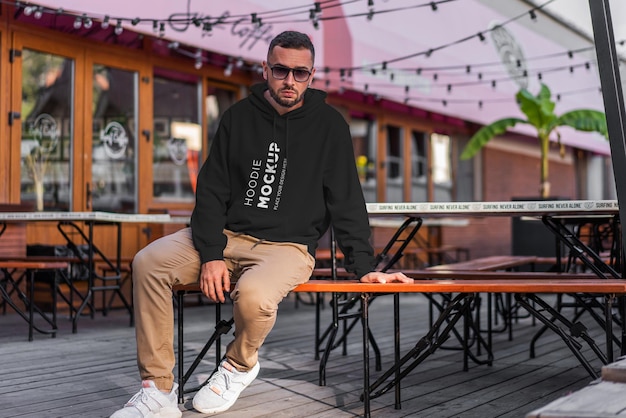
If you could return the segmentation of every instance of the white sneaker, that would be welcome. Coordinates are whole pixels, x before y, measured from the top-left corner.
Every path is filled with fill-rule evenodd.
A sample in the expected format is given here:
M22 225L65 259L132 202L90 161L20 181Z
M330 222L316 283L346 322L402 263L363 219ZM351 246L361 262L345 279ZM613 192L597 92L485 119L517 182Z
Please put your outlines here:
M207 414L212 414L228 410L235 402L243 390L257 377L260 367L258 362L249 372L239 372L225 359L220 365L215 373L211 377L208 382L193 398L193 407L198 411Z
M174 383L171 391L168 395L160 391L151 380L144 380L142 383L142 389L138 392L127 402L123 408L113 413L110 418L179 418L183 416L178 406L178 401L176 391L178 385Z

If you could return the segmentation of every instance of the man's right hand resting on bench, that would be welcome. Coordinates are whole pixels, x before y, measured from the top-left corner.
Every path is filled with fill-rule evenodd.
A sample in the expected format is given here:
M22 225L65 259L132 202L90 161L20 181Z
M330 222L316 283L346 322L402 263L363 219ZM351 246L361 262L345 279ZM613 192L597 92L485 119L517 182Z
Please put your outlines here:
M401 272L389 273L378 272L374 271L367 274L361 277L360 281L364 283L412 283L415 281L413 279L408 277Z

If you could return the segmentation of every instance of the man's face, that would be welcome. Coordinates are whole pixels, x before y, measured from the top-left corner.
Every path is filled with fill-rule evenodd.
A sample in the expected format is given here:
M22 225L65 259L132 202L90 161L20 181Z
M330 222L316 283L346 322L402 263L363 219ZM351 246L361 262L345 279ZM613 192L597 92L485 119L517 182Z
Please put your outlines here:
M269 93L272 101L282 109L286 112L290 111L302 106L302 101L306 90L315 72L310 51L307 49L289 49L278 46L272 50L267 62L263 62L263 77L267 81ZM285 79L280 79L285 73L287 73ZM310 72L310 76L306 77L306 72ZM274 72L271 70L274 66Z

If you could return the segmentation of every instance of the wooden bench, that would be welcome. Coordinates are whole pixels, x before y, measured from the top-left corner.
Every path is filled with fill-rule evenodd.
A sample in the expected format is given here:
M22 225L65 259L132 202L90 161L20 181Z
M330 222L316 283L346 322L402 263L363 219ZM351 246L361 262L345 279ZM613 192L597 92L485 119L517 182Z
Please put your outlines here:
M588 293L605 295L606 311L610 315L613 297L626 295L626 281L619 279L575 278L570 274L554 273L538 273L530 278L513 278L509 275L519 273L495 272L487 279L471 278L459 278L454 271L434 273L437 278L432 278L433 271L412 271L407 274L417 279L411 284L397 283L377 284L361 283L356 280L312 280L295 288L293 292L338 293L356 293L360 295L360 315L363 332L363 354L364 416L370 416L370 399L382 395L394 387L396 394L396 407L400 407L400 380L435 351L448 337L452 326L467 313L475 293L514 293L520 302L544 323L552 321L540 309L536 309L526 298L533 298L531 302L542 302L536 294ZM457 294L435 322L428 333L403 357L399 358L399 329L395 329L395 364L372 384L369 380L369 337L368 314L369 299L375 294L394 294L394 327L398 327L399 295L403 293L450 293ZM180 315L178 327L179 399L182 403L184 394L193 391L184 389L187 380L201 359L197 359L187 372L183 372L183 338L183 319ZM588 344L594 343L583 329L576 328L577 336L566 336L560 328L554 327L555 331L581 361L579 347L571 341L582 336ZM178 300L179 316L183 308L182 297L187 294L199 291L199 284L173 287L173 291ZM219 336L229 331L233 321L220 321L210 341L219 341ZM609 336L610 320L606 320L607 350L612 351L612 329ZM205 345L199 356L205 354L210 347ZM568 323L567 318L557 318ZM502 280L495 280L498 273ZM317 271L318 278L324 272ZM569 323L571 330L575 324ZM218 311L221 305L215 304ZM215 359L221 359L219 353ZM608 360L600 358L606 364Z
M603 417L623 417L626 410L626 359L622 359L602 367L602 378L577 391L568 394L550 403L527 414L525 418L559 418L563 417L574 418Z
M507 270L518 267L528 265L533 265L537 260L537 256L526 256L504 255L498 256L489 256L456 263L446 264L428 267L426 270L431 271L437 271L441 270L448 271L455 270L478 271L488 271Z
M0 261L0 269L4 276L0 284L0 291L5 302L12 308L24 319L28 322L29 326L28 340L33 341L33 331L55 336L57 329L56 306L56 299L58 283L56 279L58 274L63 274L69 267L69 263L64 261L58 261L32 260L25 259L21 260L4 260ZM52 318L36 306L33 297L34 293L35 275L39 271L47 271L55 273L55 278L53 294L54 304ZM19 271L24 272L27 282L27 289L26 293L21 290L19 280L12 277ZM48 331L35 325L35 313L39 314L51 327ZM27 312L19 308L12 298L13 291L24 304Z

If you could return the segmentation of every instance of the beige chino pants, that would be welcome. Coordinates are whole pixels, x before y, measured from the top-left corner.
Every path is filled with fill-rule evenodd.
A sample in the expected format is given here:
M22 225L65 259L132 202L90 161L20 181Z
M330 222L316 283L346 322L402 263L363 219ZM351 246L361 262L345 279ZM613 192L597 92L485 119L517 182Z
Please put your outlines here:
M235 327L235 339L227 346L226 357L235 367L242 371L251 369L258 361L258 351L275 322L278 305L292 289L308 280L314 266L314 259L303 244L270 242L225 230L228 240L224 253L224 259L231 274L231 295ZM136 321L137 361L142 380L153 380L160 390L171 390L174 378L175 356L173 347L174 329L173 301L171 289L174 284L188 284L197 282L200 270L199 254L193 245L190 228L185 228L156 240L137 253L132 263L134 308Z

